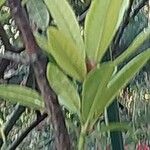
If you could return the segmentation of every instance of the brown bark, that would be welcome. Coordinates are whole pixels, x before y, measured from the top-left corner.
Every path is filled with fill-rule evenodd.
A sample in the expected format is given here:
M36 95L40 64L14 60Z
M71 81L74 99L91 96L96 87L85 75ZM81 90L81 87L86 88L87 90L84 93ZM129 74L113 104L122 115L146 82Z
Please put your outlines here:
M24 44L26 48L27 54L28 52L30 59L35 58L35 61L33 62L32 63L37 81L39 87L42 95L44 99L48 114L52 117L51 118L52 124L55 131L55 137L56 149L59 150L69 150L71 149L70 140L67 130L64 117L60 106L56 95L50 87L46 78L46 67L47 63L46 58L43 54L36 42L30 27L29 25L29 21L28 20L24 9L23 9L19 0L8 0L9 5L13 16L19 29L21 32Z

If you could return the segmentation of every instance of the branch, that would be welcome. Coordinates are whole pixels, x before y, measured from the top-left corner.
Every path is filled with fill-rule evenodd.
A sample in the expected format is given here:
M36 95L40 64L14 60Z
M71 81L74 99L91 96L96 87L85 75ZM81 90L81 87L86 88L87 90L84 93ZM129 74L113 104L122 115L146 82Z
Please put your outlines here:
M24 53L21 55L13 52L7 51L8 52L0 53L0 58L2 58L13 61L19 63L24 64L28 65L26 64L31 64L31 61L33 62L37 59L34 57L32 57L32 60L30 60L29 56L25 53Z
M8 149L9 150L13 150L17 148L18 146L26 137L32 130L33 129L41 122L47 117L47 114L42 114L44 115L38 116L38 118L34 121L32 122L28 128L26 128L26 130L18 137L16 141L15 140L12 144Z
M32 59L33 55L36 56L36 61L33 63L32 63L35 75L39 88L44 99L48 114L51 115L51 122L53 126L55 132L55 136L56 148L59 150L69 150L71 149L70 140L66 126L64 117L60 106L56 95L51 88L46 78L46 69L47 61L46 63L47 58L45 56L42 52L37 44L30 27L29 24L25 10L22 7L20 1L16 0L8 0L9 5L13 16L19 29L20 29L24 44L26 48L26 50L29 55L30 59Z

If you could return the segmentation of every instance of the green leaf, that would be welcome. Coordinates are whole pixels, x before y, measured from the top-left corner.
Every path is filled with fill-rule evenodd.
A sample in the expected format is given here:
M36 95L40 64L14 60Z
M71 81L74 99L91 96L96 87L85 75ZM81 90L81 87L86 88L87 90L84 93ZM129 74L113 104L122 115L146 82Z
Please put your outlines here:
M97 110L100 106L103 100L100 96L103 92L103 91L106 87L113 73L114 69L114 64L112 62L108 62L108 63L103 64L99 67L101 68L96 68L96 69L91 71L88 75L83 84L82 99L82 116L83 122L90 121L93 117L93 116ZM103 107L102 110L104 109Z
M116 123L110 123L106 126L102 126L100 130L102 132L115 131L129 131L131 134L133 132L132 127L128 126L130 125L126 123L114 122Z
M46 36L38 34L39 33L34 33L35 39L36 37L36 42L37 42L41 49L49 53L49 49L53 49L52 48L50 44L49 42L48 44L48 40Z
M143 29L145 30L141 32L130 45L120 56L115 59L115 64L118 65L124 61L129 57L143 44L145 40L149 38L150 34L150 28L145 28L147 29Z
M0 0L0 7L4 4L6 0Z
M75 44L76 46L77 44L78 49L83 57L85 57L85 49L82 37L80 33L80 28L75 16L75 15L72 9L66 0L45 0L45 4L46 3L49 10L56 23L58 28L65 33L65 35L70 37Z
M69 80L65 74L55 65L51 63L48 63L47 70L47 76L49 83L54 91L55 91L58 96L59 100L59 102L71 111L78 114L79 116L80 104L80 98L77 92L77 90Z
M0 97L4 99L5 100L9 100L11 102L15 103L19 103L24 106L27 106L31 108L38 109L43 109L44 107L44 102L41 97L36 91L29 88L17 85L2 85L1 83L0 88Z
M99 114L103 113L101 112L102 108L107 105L108 106L119 93L119 91L127 85L127 84L135 75L146 63L150 58L150 49L148 49L137 56L125 65L112 79L109 83L106 90L105 90L101 96L101 98L103 101L100 106L99 109Z
M86 69L85 60L83 56L82 57L76 46L69 37L65 36L65 33L62 32L54 28L51 27L47 29L48 41L50 44L50 48L51 46L53 47L49 49L50 53L54 58L58 65L69 75L80 81L83 81L85 77L86 73Z
M86 123L86 124L90 123L89 128L91 129L93 125L94 125L96 121L103 112L105 107L109 106L114 99L119 93L120 90L126 86L126 85L134 76L144 65L150 58L150 49L148 49L148 50L140 54L133 59L118 72L117 74L112 76L111 79L107 85L107 86L104 87L102 92L98 95L99 100L99 104L98 102L97 105L93 106L93 111L95 107L94 115L89 118ZM105 75L107 74L106 72Z
M39 0L37 3L37 0L28 0L26 3L26 5L28 12L31 22L32 23L34 24L41 29L45 30L48 27L50 18L49 15L49 13L46 6L42 0Z
M88 58L91 60L96 62L101 60L104 55L118 28L123 18L123 15L128 5L129 1L130 0L93 0L85 21L85 30L84 34L85 40L85 49L87 53Z
M109 105L111 103L114 98L118 95L119 91L127 85L127 84L135 75L146 63L150 58L150 49L149 49L145 51L140 54L130 61L115 75L110 82L109 81L108 87L104 94L105 94L107 95L103 95L103 99L104 101L108 100L110 101L106 104Z

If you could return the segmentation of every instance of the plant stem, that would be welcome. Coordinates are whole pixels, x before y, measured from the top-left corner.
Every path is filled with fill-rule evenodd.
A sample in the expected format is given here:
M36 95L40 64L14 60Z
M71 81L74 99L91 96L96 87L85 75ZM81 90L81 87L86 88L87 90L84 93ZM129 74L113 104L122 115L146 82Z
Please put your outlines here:
M85 143L86 131L83 125L81 128L81 130L79 138L78 146L78 150L84 150L85 148Z
M78 150L84 150L85 139L85 135L81 133L80 134L78 146Z

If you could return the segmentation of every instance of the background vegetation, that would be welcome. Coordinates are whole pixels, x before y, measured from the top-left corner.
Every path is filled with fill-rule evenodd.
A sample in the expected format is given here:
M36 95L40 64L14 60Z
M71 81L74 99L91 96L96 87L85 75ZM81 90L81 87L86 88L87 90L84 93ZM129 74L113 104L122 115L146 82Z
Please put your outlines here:
M59 117L52 115L52 120L46 114L55 114L55 108L51 105L45 102L48 107L46 112L41 96L45 98L47 89L43 83L44 79L39 75L40 69L45 69L45 62L38 54L38 59L43 61L34 60L34 55L28 58L27 49L33 47L25 42L24 34L18 22L17 16L13 10L14 5L12 0L0 0L0 59L0 95L1 99L0 104L0 145L1 149L21 149L25 150L36 149L55 149L62 145L61 149L69 149L69 146L63 147L65 144L70 145L64 139L64 143L58 144L61 139L57 138L56 129L58 134L63 136L67 131L63 127L63 117ZM97 149L108 150L125 149L130 150L137 149L143 146L148 148L150 140L150 68L150 63L148 62L126 87L120 90L115 101L110 106L107 112L106 107L102 116L102 111L98 117L94 125L89 124L91 127L84 137L84 148L88 150ZM48 75L47 77L51 87L55 92L48 88L48 90L52 99L57 99L55 94L63 96L67 99L69 95L59 94L62 90L59 85L64 79L67 83L63 90L68 87L72 90L72 84L81 96L82 88L82 82L79 82L84 74L83 69L79 70L81 76L75 73L72 66L67 68L64 63L65 59L59 62L59 56L47 51L45 37L48 31L46 31L49 26L61 28L61 22L57 21L57 13L55 13L55 9L50 7L50 1L36 0L22 0L21 3L29 20L26 30L28 33L28 26L30 26L38 44L43 49L44 55L44 59L50 60ZM147 0L131 0L126 10L120 25L114 36L110 45L101 62L105 62L114 59L126 50L139 34L142 35L137 41L134 52L123 63L119 64L119 67L125 66L130 60L148 49L150 45L149 40L149 30L146 29L149 27L149 6ZM71 144L74 149L80 148L82 144L81 133L83 123L81 122L80 111L70 101L66 101L58 98L61 104L61 109L65 118L67 128L70 138ZM77 0L68 0L76 16L80 26L81 32L84 32L85 20L91 4L90 0L83 1ZM51 46L53 47L57 46L59 42L56 36L55 30L49 29L51 41L58 41ZM29 87L37 91L29 89L21 89L17 87L2 86L14 84ZM76 95L72 95L68 98L76 98L78 99ZM70 54L70 63L74 59ZM63 6L58 2L65 14ZM65 36L58 33L58 37ZM90 68L93 65L89 60ZM89 84L92 91L94 87ZM68 18L68 23L70 24L70 18ZM71 86L67 81L71 81ZM111 113L115 117L112 119ZM59 78L61 74L61 78L55 83ZM72 41L68 38L71 44ZM117 138L121 139L118 142ZM143 59L140 60L142 64ZM88 67L88 60L86 64ZM146 55L145 58L149 59ZM59 7L56 12L60 9ZM91 56L89 51L89 56Z

